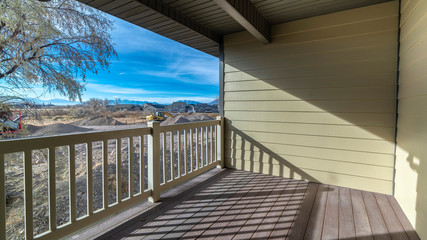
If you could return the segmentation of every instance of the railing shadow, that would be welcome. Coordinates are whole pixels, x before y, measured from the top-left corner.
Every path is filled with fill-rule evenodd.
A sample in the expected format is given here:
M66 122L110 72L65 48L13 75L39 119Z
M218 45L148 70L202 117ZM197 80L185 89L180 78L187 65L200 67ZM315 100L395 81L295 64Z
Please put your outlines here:
M225 161L226 167L236 168L237 164L237 161L241 161L241 165L238 169L247 170L253 172L264 173L272 175L277 175L284 177L295 178L297 174L302 180L314 182L320 182L317 179L288 161L274 151L265 146L258 141L249 136L242 131L232 126L232 120L226 120L228 131L230 135L231 133L232 146L227 146L227 141L226 139L225 149L232 149L232 153L226 153L226 157ZM279 163L278 169L274 169L273 160ZM255 149L257 149L259 155L258 160L254 157ZM249 148L250 154L249 158L246 157L246 150L244 150ZM237 146L238 136L241 142L239 148ZM283 174L287 168L289 174L288 176ZM268 170L264 170L264 165L268 165ZM259 167L258 169L254 168L256 163ZM268 162L265 162L264 158L268 158ZM246 166L246 164L250 164L250 166Z
M149 209L134 217L124 222L119 222L118 225L113 228L95 239L108 239L112 237L122 236L124 237L129 235L133 231L141 227L157 218L157 217L165 215L166 212L174 208L183 202L192 198L196 195L195 194L208 187L221 181L225 177L229 176L233 171L223 171L201 182L187 190L179 193L175 195L161 195L161 201Z

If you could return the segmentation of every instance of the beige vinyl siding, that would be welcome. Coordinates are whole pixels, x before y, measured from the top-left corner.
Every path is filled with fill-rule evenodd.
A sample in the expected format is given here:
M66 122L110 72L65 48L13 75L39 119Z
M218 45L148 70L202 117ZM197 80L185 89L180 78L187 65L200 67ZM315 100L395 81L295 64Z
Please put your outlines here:
M225 140L226 166L240 169L308 180L390 194L393 188L394 157L395 104L398 26L398 2L394 1L272 26L272 44L262 45L246 32L227 35L224 39L225 58L224 95L224 114L227 120Z
M395 196L422 239L427 239L427 189L426 185L427 181L427 68L427 0L402 0L401 7L401 23L399 77L399 94L398 121L396 161L396 177Z

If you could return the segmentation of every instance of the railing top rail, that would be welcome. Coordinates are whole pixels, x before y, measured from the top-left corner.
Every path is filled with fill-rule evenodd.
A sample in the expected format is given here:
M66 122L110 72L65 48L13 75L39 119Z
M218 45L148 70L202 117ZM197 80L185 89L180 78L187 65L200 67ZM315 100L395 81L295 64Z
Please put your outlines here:
M120 130L105 131L101 131L82 133L68 134L53 136L45 136L25 138L20 139L4 140L0 141L0 154L4 154L8 153L19 152L29 150L40 149L59 146L92 142L129 137L145 135L152 133L152 129L148 127L142 128L136 128Z
M174 125L160 126L160 132L178 131L181 130L196 128L211 126L216 125L220 125L222 121L218 120L212 120L210 121L204 121L187 123L175 124Z

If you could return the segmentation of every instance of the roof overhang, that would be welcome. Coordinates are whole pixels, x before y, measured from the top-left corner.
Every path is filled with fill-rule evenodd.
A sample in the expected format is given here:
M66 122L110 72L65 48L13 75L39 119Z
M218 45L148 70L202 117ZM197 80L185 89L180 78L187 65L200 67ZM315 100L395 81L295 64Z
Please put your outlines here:
M219 57L219 45L224 35L246 30L263 44L271 42L270 25L276 24L324 14L356 8L388 1L390 0L273 0L77 0L83 3L122 19L174 40L214 56Z

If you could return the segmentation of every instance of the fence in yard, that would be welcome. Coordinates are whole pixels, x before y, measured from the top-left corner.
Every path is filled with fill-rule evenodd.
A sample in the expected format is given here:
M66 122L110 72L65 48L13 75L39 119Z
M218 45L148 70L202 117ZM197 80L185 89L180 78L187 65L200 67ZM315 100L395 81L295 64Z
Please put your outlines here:
M160 193L218 165L223 166L221 159L223 121L219 120L162 126L157 122L151 122L144 128L43 137L0 141L0 239L55 239L68 235L100 220L113 215L147 199L154 202L160 200Z

